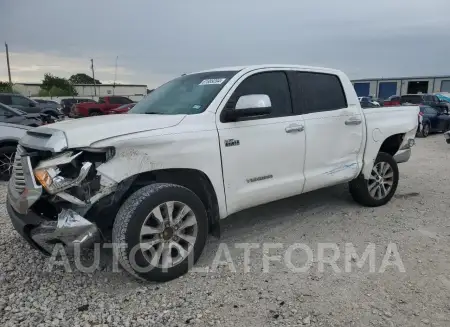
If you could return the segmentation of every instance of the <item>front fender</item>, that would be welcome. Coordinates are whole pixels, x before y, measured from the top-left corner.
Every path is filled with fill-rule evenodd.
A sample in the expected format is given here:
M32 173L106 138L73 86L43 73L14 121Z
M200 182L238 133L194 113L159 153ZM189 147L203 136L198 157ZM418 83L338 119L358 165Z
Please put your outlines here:
M216 131L203 131L199 132L164 135L153 135L149 137L142 137L130 139L124 139L107 145L116 147L116 153L114 157L107 162L97 167L97 172L118 183L130 177L148 172L165 169L194 169L202 172L209 178L216 193L219 206L219 212L221 217L226 217L226 209L224 189L222 174L221 156L218 141L218 136Z

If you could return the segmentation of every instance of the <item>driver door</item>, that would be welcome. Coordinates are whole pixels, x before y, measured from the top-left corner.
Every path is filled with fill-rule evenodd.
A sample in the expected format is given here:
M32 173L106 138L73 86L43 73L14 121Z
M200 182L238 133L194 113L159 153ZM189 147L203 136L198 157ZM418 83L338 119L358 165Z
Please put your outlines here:
M11 106L18 109L22 110L28 113L38 113L42 110L35 103L24 97L19 95L11 95Z
M252 96L270 99L270 113L262 116L253 116L241 118L235 121L227 121L219 109L216 116L222 159L223 175L227 205L227 209L229 214L254 206L301 193L305 182L303 171L305 148L305 136L303 119L301 115L294 115L292 105L288 81L286 73L282 71L265 70L247 74L232 88L225 100L225 109L239 110L237 104L244 102L239 100L251 100Z

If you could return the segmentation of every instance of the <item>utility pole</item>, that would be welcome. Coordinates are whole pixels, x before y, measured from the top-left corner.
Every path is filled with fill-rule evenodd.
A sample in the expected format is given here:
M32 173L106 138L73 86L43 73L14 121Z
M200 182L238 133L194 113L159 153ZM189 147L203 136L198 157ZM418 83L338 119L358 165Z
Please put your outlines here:
M94 70L94 62L92 58L91 61L91 65L92 75L94 86L94 96L97 96L96 91L95 73Z
M116 56L115 67L114 81L113 88L113 95L115 95L116 78L117 76L117 68L118 56Z
M7 62L7 66L9 81L10 84L12 84L11 75L10 66L9 55L8 46L6 42L5 41L6 54Z

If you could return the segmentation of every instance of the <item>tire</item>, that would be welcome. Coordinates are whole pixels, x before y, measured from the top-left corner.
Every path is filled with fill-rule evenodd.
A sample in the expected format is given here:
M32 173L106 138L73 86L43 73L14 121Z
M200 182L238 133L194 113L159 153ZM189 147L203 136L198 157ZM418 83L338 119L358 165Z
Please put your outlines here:
M349 187L350 193L355 201L365 206L372 207L382 206L391 200L397 188L399 179L399 173L397 164L392 155L380 151L377 156L369 180L366 180L362 174L357 178L353 180L349 183ZM389 169L387 169L383 179L379 180L375 177L371 176L376 176L375 169L379 172L387 165L389 165ZM382 186L376 186L381 180ZM386 186L390 187L386 191ZM383 186L386 192L383 192Z
M205 208L201 200L190 190L180 185L155 183L144 187L138 190L129 197L120 208L115 220L112 233L112 241L115 246L114 253L123 268L135 276L149 281L164 282L172 280L188 272L190 268L199 258L205 245L208 233L208 221ZM178 231L170 226L159 228L161 219L156 219L163 216L169 211L168 202L173 204L173 215L177 216L181 211L180 203L186 205L190 210L184 217L178 225L187 225L192 224L192 217L195 217L196 225L184 228L180 227ZM178 246L174 252L174 242L182 245L188 255L184 257ZM184 240L188 231L196 237L189 243ZM173 264L170 268L164 261L169 255ZM153 242L160 242L143 250L142 244L149 244ZM142 232L145 227L150 227L151 232L146 235ZM147 267L146 271L140 271L140 267ZM144 240L142 235L152 238ZM172 250L166 251L168 244ZM155 210L160 213L155 215ZM176 257L172 257L175 251Z
M422 131L421 136L425 138L429 135L430 131L430 125L431 124L427 123L425 124L424 125Z
M6 146L0 147L0 180L3 181L7 181L10 179L15 156L16 148L16 146L13 146L10 145Z
M101 115L101 112L96 110L92 111L89 111L89 116L97 116Z

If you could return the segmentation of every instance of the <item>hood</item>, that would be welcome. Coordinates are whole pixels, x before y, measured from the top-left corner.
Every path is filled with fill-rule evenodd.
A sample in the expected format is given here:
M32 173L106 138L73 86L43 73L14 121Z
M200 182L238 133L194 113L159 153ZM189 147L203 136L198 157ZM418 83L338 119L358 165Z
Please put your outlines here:
M48 137L64 134L67 142L67 148L87 147L95 142L119 136L146 131L171 127L180 123L186 115L157 115L135 114L125 114L123 115L105 115L76 119L67 120L39 127L33 130L33 134L40 135L48 135Z

